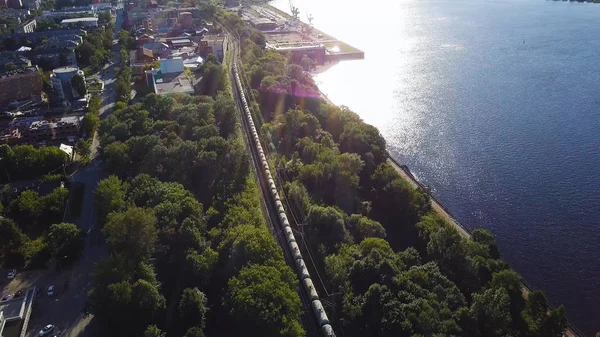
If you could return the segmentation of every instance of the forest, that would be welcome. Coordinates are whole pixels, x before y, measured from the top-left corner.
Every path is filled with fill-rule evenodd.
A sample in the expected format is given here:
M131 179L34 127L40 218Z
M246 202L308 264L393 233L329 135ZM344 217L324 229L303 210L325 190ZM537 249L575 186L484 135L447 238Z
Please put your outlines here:
M105 166L110 176L100 182L95 192L95 202L110 255L95 266L94 287L90 292L86 311L96 317L107 334L129 336L185 336L224 335L305 336L300 322L301 308L295 273L284 263L282 252L265 223L256 183L251 174L248 152L243 141L236 110L227 81L220 81L214 96L192 96L182 95L160 96L151 93L133 105L119 104L115 113L101 122L98 128Z
M329 294L335 308L326 309L334 319L333 325L338 336L560 336L566 327L566 314L563 306L551 310L545 296L540 290L524 295L521 278L501 257L492 234L482 229L475 230L469 239L461 236L457 230L432 212L426 191L412 189L387 161L386 142L376 128L365 123L354 113L346 108L333 106L321 98L317 87L301 65L291 63L291 58L265 48L265 39L260 32L250 28L235 15L219 12L220 21L241 36L243 67L249 96L257 103L251 107L256 120L262 123L263 147L268 147L287 201L286 210L292 214L304 240L304 249L314 260L310 273L318 272L323 280L319 290L321 295Z

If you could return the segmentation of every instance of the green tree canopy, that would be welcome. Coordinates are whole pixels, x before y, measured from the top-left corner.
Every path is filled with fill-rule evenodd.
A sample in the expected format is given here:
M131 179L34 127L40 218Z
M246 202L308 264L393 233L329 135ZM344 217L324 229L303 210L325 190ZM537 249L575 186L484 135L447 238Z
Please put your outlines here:
M75 74L71 79L71 85L74 91L81 97L85 96L87 94L87 90L84 77L78 74Z
M296 292L296 278L293 272L286 266L277 267L269 266L251 265L241 270L238 276L231 279L228 284L228 291L226 302L234 325L234 329L239 333L250 331L260 331L263 336L304 336L305 333L300 324L299 319L301 312L301 304Z
M128 257L134 261L140 261L148 259L155 249L155 245L157 238L156 217L151 209L133 207L121 212L109 214L107 222L102 231L110 247L115 251Z
M179 324L186 328L184 330L192 326L198 326L204 329L205 323L205 315L208 310L207 303L207 299L204 293L203 293L197 288L185 288L179 302L178 308L179 312Z
M107 217L110 212L119 212L125 209L126 205L126 193L128 186L128 184L122 181L116 176L113 175L100 181L97 186L95 192L95 204L101 221Z
M71 223L62 223L51 225L47 238L53 257L60 259L66 256L70 259L75 259L80 255L84 247L82 236L82 231L75 225Z

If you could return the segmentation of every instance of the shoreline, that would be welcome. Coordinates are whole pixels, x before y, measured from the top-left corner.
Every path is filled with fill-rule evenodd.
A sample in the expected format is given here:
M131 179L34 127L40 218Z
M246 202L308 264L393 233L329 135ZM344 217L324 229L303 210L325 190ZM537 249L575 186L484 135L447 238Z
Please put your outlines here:
M401 164L388 153L387 154L388 158L387 161L398 173L400 177L410 184L414 188L421 188L425 190L430 197L432 210L439 216L443 218L446 222L452 226L466 239L470 239L472 230L459 222L449 209L444 206L439 199L434 196L423 183L420 182L411 172L408 166L404 164ZM567 327L564 332L563 337L584 337L586 336L567 319ZM523 288L523 293L524 297L535 290L522 276L521 281ZM323 99L330 104L336 106L340 106L332 102L327 95L317 86L320 94ZM311 76L326 71L338 62L333 63L335 64L330 65L323 70L315 72L310 72ZM548 303L548 308L554 308L554 305Z

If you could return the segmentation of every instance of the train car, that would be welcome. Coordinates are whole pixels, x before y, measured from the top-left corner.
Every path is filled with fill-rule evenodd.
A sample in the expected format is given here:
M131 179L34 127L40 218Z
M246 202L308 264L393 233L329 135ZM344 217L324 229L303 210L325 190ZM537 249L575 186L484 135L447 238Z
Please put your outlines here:
M324 324L321 329L324 336L327 337L335 337L335 333L334 333L333 329L330 324Z
M302 256L299 248L296 242L291 242L287 245L289 245L291 251L294 258L294 260L302 259Z
M290 224L288 220L286 215L285 214L281 214L280 217L282 224L282 226L286 227L287 225L289 228Z
M303 285L311 301L317 300L319 299L318 294L311 279L309 278L305 278L307 279L302 280Z
M278 211L278 213L285 213L284 207L283 206L281 202L282 201L277 200L276 202L275 200L275 205Z
M324 309L320 300L313 300L311 304L314 313L320 326L322 327L329 324L329 321Z
M303 259L300 259L296 260L296 267L299 274L301 280L303 280L307 278L310 278L310 275Z
M286 239L288 243L295 242L295 237L292 231L291 227L284 227L284 232Z

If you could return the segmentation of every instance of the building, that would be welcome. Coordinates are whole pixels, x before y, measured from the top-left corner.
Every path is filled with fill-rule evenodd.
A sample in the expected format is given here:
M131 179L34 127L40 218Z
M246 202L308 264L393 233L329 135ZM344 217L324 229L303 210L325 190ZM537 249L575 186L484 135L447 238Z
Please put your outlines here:
M30 67L28 68L23 68L10 71L0 74L0 105L5 106L12 101L18 101L28 99L33 96L38 95L42 92L43 86L41 75L37 67Z
M73 99L80 98L80 95L74 90L71 85L71 80L75 75L79 75L85 78L84 72L80 70L77 66L67 66L54 69L50 78L55 98L62 101L72 101Z
M77 65L76 56L73 48L44 48L40 50L33 50L23 54L33 61L31 62L45 69L51 69L67 65Z
M28 9L31 10L37 10L40 8L41 4L41 0L23 0L23 6Z
M27 18L31 13L30 13L29 9L9 9L0 12L0 17L8 19L16 19L23 20ZM2 0L0 0L0 5L1 3Z
M12 64L18 68L24 68L31 67L32 65L31 61L28 59L22 56L18 55L10 55L12 56L4 57L0 57L0 71L1 73L7 64Z
M31 20L21 25L20 26L15 28L14 31L15 33L20 34L33 33L35 30L37 26L37 24L36 20Z
M12 34L0 35L0 42L4 43L4 40L9 39L14 40L16 45L23 45L27 40L31 41L35 45L40 45L43 39L47 40L51 38L68 39L72 39L76 37L80 38L88 33L84 30L80 29L58 29L56 30L51 30L39 32L35 32L24 34L18 34L14 33Z
M193 22L192 13L190 12L181 12L179 15L179 20L182 28L188 28L192 27Z
M20 9L24 6L23 5L21 1L22 0L7 0L7 7L15 9Z
M167 58L170 54L171 56L172 51L171 47L167 44L162 42L154 41L155 42L150 42L143 45L143 48L152 51L153 56L156 57Z
M42 117L36 117L16 118L7 124L4 129L0 131L0 143L5 144L37 144L44 142L67 139L71 137L75 137L79 135L81 127L81 116L70 116L54 119L45 119Z
M98 18L94 17L81 17L83 18L79 18L65 19L61 21L61 27L67 28L70 27L78 26L80 25L87 28L92 27L98 27Z
M273 30L277 28L277 23L267 18L255 17L253 17L250 21L251 25L255 28L262 31L268 31Z
M178 57L164 60L160 60L160 69L154 69L146 71L146 83L153 89L154 93L164 95L174 93L181 93L194 94L194 79L186 76L183 59Z
M226 47L227 43L226 41L226 37L217 35L205 35L202 41L200 41L199 46L200 55L204 57L211 53L217 57L221 61L222 61L226 52Z
M4 317L3 311L0 311L0 335L1 337L6 323L6 321Z

